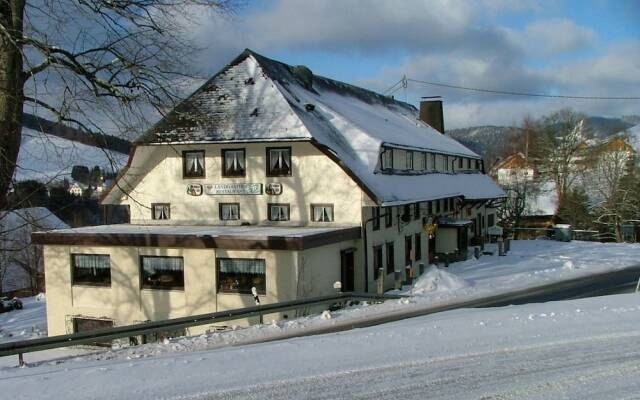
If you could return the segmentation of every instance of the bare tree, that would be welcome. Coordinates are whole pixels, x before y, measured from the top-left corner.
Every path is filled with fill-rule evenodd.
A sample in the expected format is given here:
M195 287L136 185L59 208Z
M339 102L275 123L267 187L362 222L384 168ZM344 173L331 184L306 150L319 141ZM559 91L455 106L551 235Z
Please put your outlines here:
M563 199L568 191L574 184L580 175L580 171L584 170L586 165L584 159L587 152L587 140L593 135L584 125L585 116L574 112L569 109L563 109L539 121L536 134L537 140L534 157L538 160L538 167L543 178L555 183L558 199Z
M110 125L122 133L143 125L150 110L160 113L172 107L179 94L179 79L190 76L186 62L194 47L183 26L196 11L201 14L203 8L220 12L228 11L233 7L232 0L2 0L0 4L0 210L7 207L6 195L15 171L20 142L24 106L42 115L75 125L88 132L103 132L104 125Z

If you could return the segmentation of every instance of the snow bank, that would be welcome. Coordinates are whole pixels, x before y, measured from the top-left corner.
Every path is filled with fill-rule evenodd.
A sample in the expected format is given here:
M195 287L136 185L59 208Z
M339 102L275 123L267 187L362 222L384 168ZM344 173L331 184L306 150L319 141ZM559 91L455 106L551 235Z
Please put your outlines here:
M432 293L448 291L452 291L472 286L472 283L452 273L446 271L435 266L430 266L428 270L421 276L418 279L409 293L412 295L419 296L428 293Z

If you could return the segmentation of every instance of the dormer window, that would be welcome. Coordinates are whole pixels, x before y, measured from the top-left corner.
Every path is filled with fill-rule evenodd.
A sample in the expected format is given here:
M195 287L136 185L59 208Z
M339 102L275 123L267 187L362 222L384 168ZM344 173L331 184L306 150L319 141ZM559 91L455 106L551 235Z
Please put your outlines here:
M267 176L291 176L291 150L290 146L285 148L267 148Z
M426 171L428 167L427 166L428 153L420 153L420 159L421 161L420 166L420 170L425 171Z
M413 152L411 151L407 151L405 152L406 162L406 169L408 170L412 170L413 168Z
M245 176L246 171L245 166L245 149L223 149L222 152L223 163L222 167L223 167L222 175L225 177L238 177Z
M433 172L434 171L436 170L436 154L429 154L430 159L431 163L430 168Z
M198 178L205 177L205 154L204 150L197 150L193 151L182 151L183 161L183 178Z
M393 149L389 148L383 148L381 155L381 169L384 170L389 170L393 169Z

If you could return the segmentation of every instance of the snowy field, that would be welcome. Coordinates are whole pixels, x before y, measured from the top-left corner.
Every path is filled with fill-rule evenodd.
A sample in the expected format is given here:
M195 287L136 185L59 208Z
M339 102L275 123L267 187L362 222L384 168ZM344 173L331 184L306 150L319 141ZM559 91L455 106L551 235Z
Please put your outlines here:
M20 340L34 339L39 337L46 336L46 305L44 296L41 295L22 299L24 309L20 310L15 310L0 314L0 343L11 341Z

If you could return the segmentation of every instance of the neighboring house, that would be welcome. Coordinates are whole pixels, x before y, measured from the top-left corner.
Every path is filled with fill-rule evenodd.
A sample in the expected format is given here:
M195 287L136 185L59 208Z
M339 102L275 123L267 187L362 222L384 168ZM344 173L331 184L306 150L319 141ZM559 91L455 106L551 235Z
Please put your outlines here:
M524 154L519 152L509 156L504 159L497 162L491 169L490 174L495 177L499 185L504 186L514 184L520 182L532 181L536 177L536 172L533 166L527 164L527 161Z
M84 192L88 187L87 185L77 182L73 182L69 187L68 192L71 194L75 196L82 196Z
M439 253L465 258L470 240L481 242L495 220L492 202L505 194L484 172L481 157L418 119L418 111L411 105L345 83L314 75L308 68L280 63L246 50L137 140L126 168L103 198L104 205L128 205L132 224L79 228L33 235L44 246L48 296L47 315L50 335L82 330L89 326L119 325L243 307L254 304L251 289L255 286L262 304L333 293L333 282L341 281L343 291L375 291L380 268L385 289L394 287L394 271L410 267L412 273ZM423 102L421 117L442 128L442 102ZM285 318L296 313L275 315L269 319ZM192 334L208 329L203 327L188 330Z
M31 234L34 232L68 228L66 224L44 207L36 207L0 212L0 292L4 294L18 294L22 293L35 294L31 292L43 290L43 264L40 246L31 245Z

